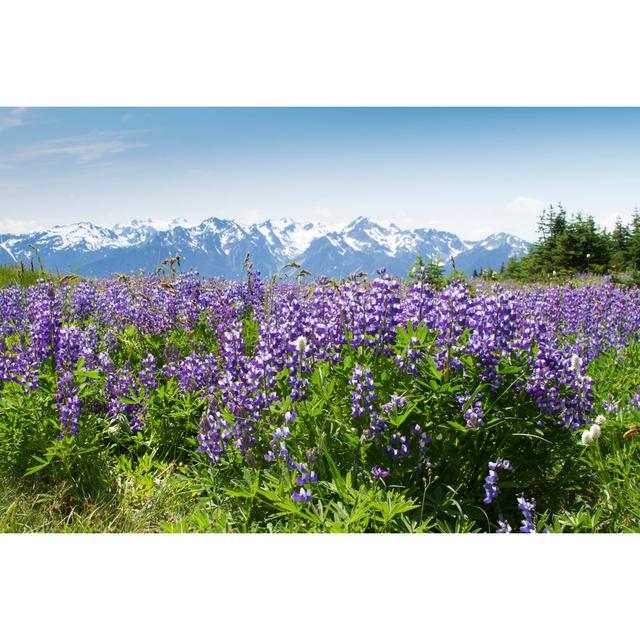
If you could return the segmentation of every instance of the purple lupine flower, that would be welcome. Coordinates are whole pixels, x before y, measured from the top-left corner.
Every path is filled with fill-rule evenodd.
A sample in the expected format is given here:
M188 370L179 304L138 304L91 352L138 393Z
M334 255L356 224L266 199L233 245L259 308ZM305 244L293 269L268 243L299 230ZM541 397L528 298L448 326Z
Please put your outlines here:
M220 405L210 409L201 435L214 463L232 452L254 465L259 451L268 461L285 460L290 469L305 452L294 450L284 432L276 437L270 418L280 412L281 403L293 401L285 424L294 425L296 402L308 395L313 368L340 364L349 348L359 351L350 380L352 418L359 419L363 435L404 469L421 471L430 466L428 440L423 428L397 431L388 428L395 411L402 408L406 384L385 391L386 403L379 407L372 366L376 372L392 362L402 380L419 375L424 365L461 375L460 412L468 429L482 427L492 395L512 384L514 392L530 397L541 414L533 419L541 428L553 422L578 432L593 422L595 399L587 367L601 352L620 351L640 334L640 291L616 286L607 278L595 283L519 288L478 285L474 294L463 281L453 281L440 291L428 285L424 271L419 269L409 286L382 271L364 283L357 275L336 283L321 277L310 287L274 282L266 286L255 271L242 283L199 279L195 273L178 276L169 284L156 276L58 285L46 281L25 289L11 287L0 290L0 385L17 382L27 394L39 389L42 375L54 374L58 383L56 406L66 435L76 428L79 413L90 408L119 424L124 417L134 431L142 429L146 414L145 401L155 387L174 379L181 395L196 393L203 399L215 398ZM150 356L130 361L125 339L128 329L145 338L167 336L177 331L186 338L183 344L167 340L154 363ZM98 371L105 381L105 398L76 402L69 375L79 367ZM195 330L203 321L214 336L214 352L208 354ZM500 362L521 362L521 375L516 381L500 372ZM604 405L608 413L620 411L620 398L609 397ZM257 340L246 337L245 324L249 317L257 327ZM400 328L414 333L400 344L397 339ZM498 489L490 474L489 497Z
M410 444L407 436L403 435L399 432L395 432L391 437L389 445L385 448L384 453L392 457L394 460L400 457L408 457L411 455Z
M62 427L59 436L59 440L66 435L77 435L78 421L80 413L80 401L78 396L78 392L73 375L69 372L64 372L60 377L57 384L56 405Z
M495 462L491 461L488 463L489 473L485 478L485 483L483 486L485 493L484 503L489 504L495 500L499 493L499 488L498 484L499 480L498 469L503 469L509 471L513 468L509 460L501 460L499 457Z
M474 429L484 425L484 413L482 401L482 393L477 393L472 404L468 405L472 395L468 392L465 393L456 397L462 409L466 406L468 407L463 413L467 429Z
M375 414L375 409L373 403L377 398L376 387L373 381L370 369L362 369L360 365L356 364L349 382L354 389L351 395L352 403L352 408L351 415L354 417L364 416L366 414Z
M200 421L200 432L197 438L199 445L198 451L205 453L211 462L218 464L226 450L227 444L232 437L229 422L223 419L219 412L209 413L204 413Z
M142 360L140 364L141 367L139 375L140 383L145 390L157 389L156 370L156 359L152 354L148 354L147 357Z
M498 518L499 529L495 532L497 533L508 534L513 532L512 528L501 513Z
M372 470L372 473L375 480L379 480L387 477L391 474L390 473L389 471L382 468L378 465L375 465Z
M378 464L370 470L375 480L380 480L383 478L389 478L390 472L383 468Z
M401 409L406 405L407 401L404 397L393 394L388 402L380 406L385 413L390 414L394 411Z
M311 501L312 495L312 490L301 486L298 490L292 493L291 497L294 502L305 502L307 503Z
M536 505L534 500L528 501L521 495L518 499L518 508L522 513L523 517L522 524L520 528L520 532L525 533L538 533L537 528L537 518L535 512ZM541 533L548 533L548 529L544 528Z

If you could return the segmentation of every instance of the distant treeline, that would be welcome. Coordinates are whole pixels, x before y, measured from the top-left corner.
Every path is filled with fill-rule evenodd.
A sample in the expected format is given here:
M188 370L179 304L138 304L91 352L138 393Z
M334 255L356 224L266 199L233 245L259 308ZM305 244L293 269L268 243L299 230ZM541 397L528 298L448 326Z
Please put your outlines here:
M580 213L568 215L562 204L545 210L540 217L538 227L538 240L526 256L519 258L511 258L503 273L508 277L525 280L580 273L640 273L640 210L635 209L630 224L626 226L619 217L613 230L609 231L597 225L593 216Z

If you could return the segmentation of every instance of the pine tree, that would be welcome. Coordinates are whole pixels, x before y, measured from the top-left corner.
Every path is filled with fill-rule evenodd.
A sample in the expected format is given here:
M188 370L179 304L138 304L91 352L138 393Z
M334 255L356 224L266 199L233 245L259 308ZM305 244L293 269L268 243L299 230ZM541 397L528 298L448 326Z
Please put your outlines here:
M622 219L618 216L616 220L614 229L611 234L611 262L610 266L613 271L623 271L630 262L630 258L629 254L631 235L629 228L622 223Z
M627 262L625 266L629 269L636 270L640 270L640 210L636 207L634 210L630 227L627 254Z
M510 261L506 268L506 274L511 277L526 278L537 278L557 272L592 272L603 273L608 271L614 263L619 264L624 270L632 261L634 268L640 269L640 212L635 212L631 231L624 226L621 221L617 224L613 234L609 234L605 229L598 227L593 216L577 213L569 218L562 204L558 204L557 209L552 206L543 212L538 223L539 239L527 256L517 261Z

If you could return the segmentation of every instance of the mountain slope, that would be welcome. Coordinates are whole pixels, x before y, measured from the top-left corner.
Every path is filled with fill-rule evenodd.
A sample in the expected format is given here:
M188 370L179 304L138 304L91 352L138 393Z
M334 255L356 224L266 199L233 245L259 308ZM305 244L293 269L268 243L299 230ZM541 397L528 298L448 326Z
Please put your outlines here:
M394 275L405 275L418 254L442 261L450 271L450 257L455 259L456 267L468 273L488 267L496 270L512 256L520 256L528 251L529 243L505 233L494 234L478 242L465 242L453 234L433 229L403 229L392 223L379 223L361 216L338 230L318 223L299 223L287 218L243 226L233 221L212 217L195 226L188 226L182 221L133 220L129 225L117 225L110 229L88 222L56 226L48 230L19 235L0 236L0 262L27 261L32 255L32 246L36 246L47 269L60 272L76 272L86 276L106 277L116 273L154 272L168 258L180 254L183 269L196 269L201 275L237 278L241 276L244 261L248 252L256 269L266 276L274 273L294 259L315 275L324 274L339 278L358 271L372 273L381 266Z
M479 272L484 269L491 269L497 272L502 265L506 266L510 257L514 256L518 257L526 254L531 245L518 237L504 233L497 233L489 236L483 240L475 243L466 251L462 253L455 258L456 267L466 273L471 273L475 270Z

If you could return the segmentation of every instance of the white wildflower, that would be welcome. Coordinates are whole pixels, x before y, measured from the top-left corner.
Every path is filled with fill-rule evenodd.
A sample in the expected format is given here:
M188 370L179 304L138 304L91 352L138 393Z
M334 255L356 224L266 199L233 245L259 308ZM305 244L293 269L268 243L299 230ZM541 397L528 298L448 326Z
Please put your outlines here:
M601 434L601 426L595 423L591 426L589 432L593 440L595 440L599 438Z
M582 432L581 438L582 444L586 446L590 444L592 442L593 438L590 432L591 431L586 430Z
M601 415L596 416L595 420L594 421L596 425L603 426L606 422L606 418L605 416L600 414Z
M299 352L303 354L306 353L308 347L306 338L303 336L299 336L294 342L295 349Z
M573 354L571 357L570 365L570 369L573 371L578 371L580 367L582 362L580 358L577 354Z
M112 435L114 435L118 433L119 431L119 426L115 424L108 427L108 433Z

